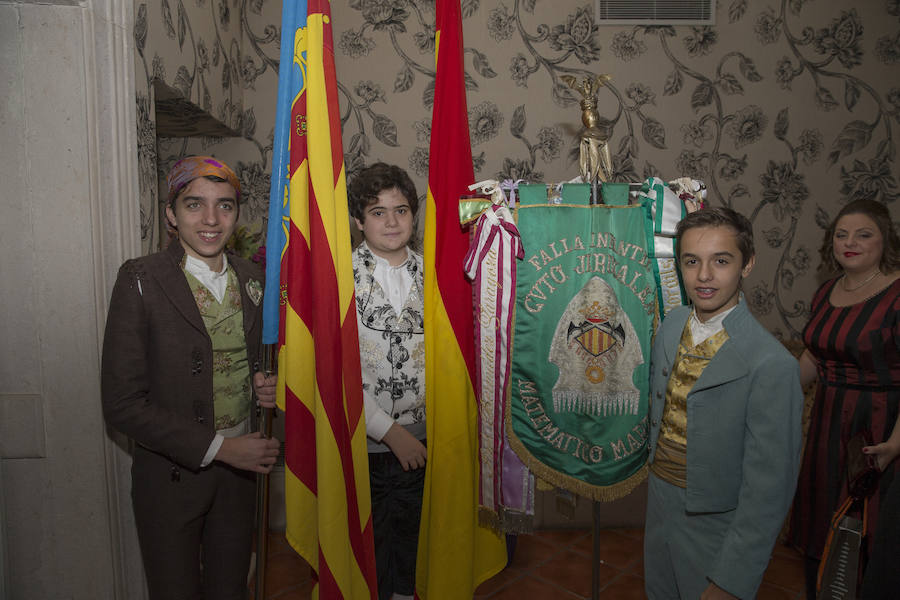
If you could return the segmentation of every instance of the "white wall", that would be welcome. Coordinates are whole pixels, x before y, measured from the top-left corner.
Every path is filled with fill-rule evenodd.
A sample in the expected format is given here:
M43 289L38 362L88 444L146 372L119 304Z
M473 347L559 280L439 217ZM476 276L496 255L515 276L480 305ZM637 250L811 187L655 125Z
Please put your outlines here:
M139 598L143 593L122 475L128 464L123 452L106 436L99 401L99 354L107 298L117 264L138 249L138 221L129 206L136 195L133 86L133 59L129 52L133 18L130 3L111 0L0 2L0 199L0 369L0 490L4 512L0 535L6 536L1 591L12 600Z

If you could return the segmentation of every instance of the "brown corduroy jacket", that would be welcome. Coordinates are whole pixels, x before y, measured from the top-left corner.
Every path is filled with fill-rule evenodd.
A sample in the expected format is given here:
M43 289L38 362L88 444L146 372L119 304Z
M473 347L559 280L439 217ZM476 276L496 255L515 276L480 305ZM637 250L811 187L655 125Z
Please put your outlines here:
M197 471L215 434L214 424L212 344L181 265L185 252L178 240L173 240L166 250L125 262L120 269L112 294L104 338L101 372L102 406L107 423L144 447L187 469ZM263 274L252 262L229 255L228 262L236 273L241 293L244 331L251 374L259 369Z

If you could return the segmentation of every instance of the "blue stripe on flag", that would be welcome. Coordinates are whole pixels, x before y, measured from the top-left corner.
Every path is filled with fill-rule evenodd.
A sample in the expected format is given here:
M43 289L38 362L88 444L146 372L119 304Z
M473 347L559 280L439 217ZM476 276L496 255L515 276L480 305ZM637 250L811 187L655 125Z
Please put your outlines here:
M263 324L262 343L267 344L277 344L279 332L280 278L281 259L287 243L286 227L289 217L286 192L288 181L290 114L294 100L303 87L303 73L294 62L294 41L296 30L306 26L307 0L288 0L283 2L279 76L272 160L272 168L266 244L266 277L263 304Z

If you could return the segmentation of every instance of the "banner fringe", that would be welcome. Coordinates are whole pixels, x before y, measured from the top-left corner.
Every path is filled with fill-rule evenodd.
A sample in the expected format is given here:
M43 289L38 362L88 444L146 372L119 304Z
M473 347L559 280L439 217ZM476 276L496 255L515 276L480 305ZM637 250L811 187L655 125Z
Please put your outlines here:
M499 513L487 507L479 506L479 524L483 526L488 527L501 534L532 534L534 531L534 515L529 514L501 507Z
M610 502L626 496L630 493L648 477L648 467L645 462L636 472L619 482L606 486L590 484L560 472L547 466L532 455L516 435L512 427L511 418L511 411L509 406L505 424L510 445L515 452L527 467L538 477L556 486L570 491L588 499L604 502ZM506 402L511 403L511 398L508 394Z

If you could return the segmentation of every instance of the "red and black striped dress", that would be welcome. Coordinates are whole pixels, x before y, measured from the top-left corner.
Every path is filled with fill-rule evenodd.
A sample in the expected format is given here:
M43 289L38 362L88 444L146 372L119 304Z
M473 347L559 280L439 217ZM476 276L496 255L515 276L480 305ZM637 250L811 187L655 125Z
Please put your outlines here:
M900 278L870 299L850 306L833 306L828 299L837 279L822 284L812 300L812 316L803 333L804 344L818 361L817 392L811 418L792 517L791 540L811 557L820 559L833 513L847 496L845 445L852 435L863 429L870 429L874 443L886 441L896 421L900 398ZM870 551L879 516L879 509L886 501L892 481L900 471L899 460L894 460L880 479L878 491L869 500L867 528ZM900 493L900 485L894 485L891 494Z

